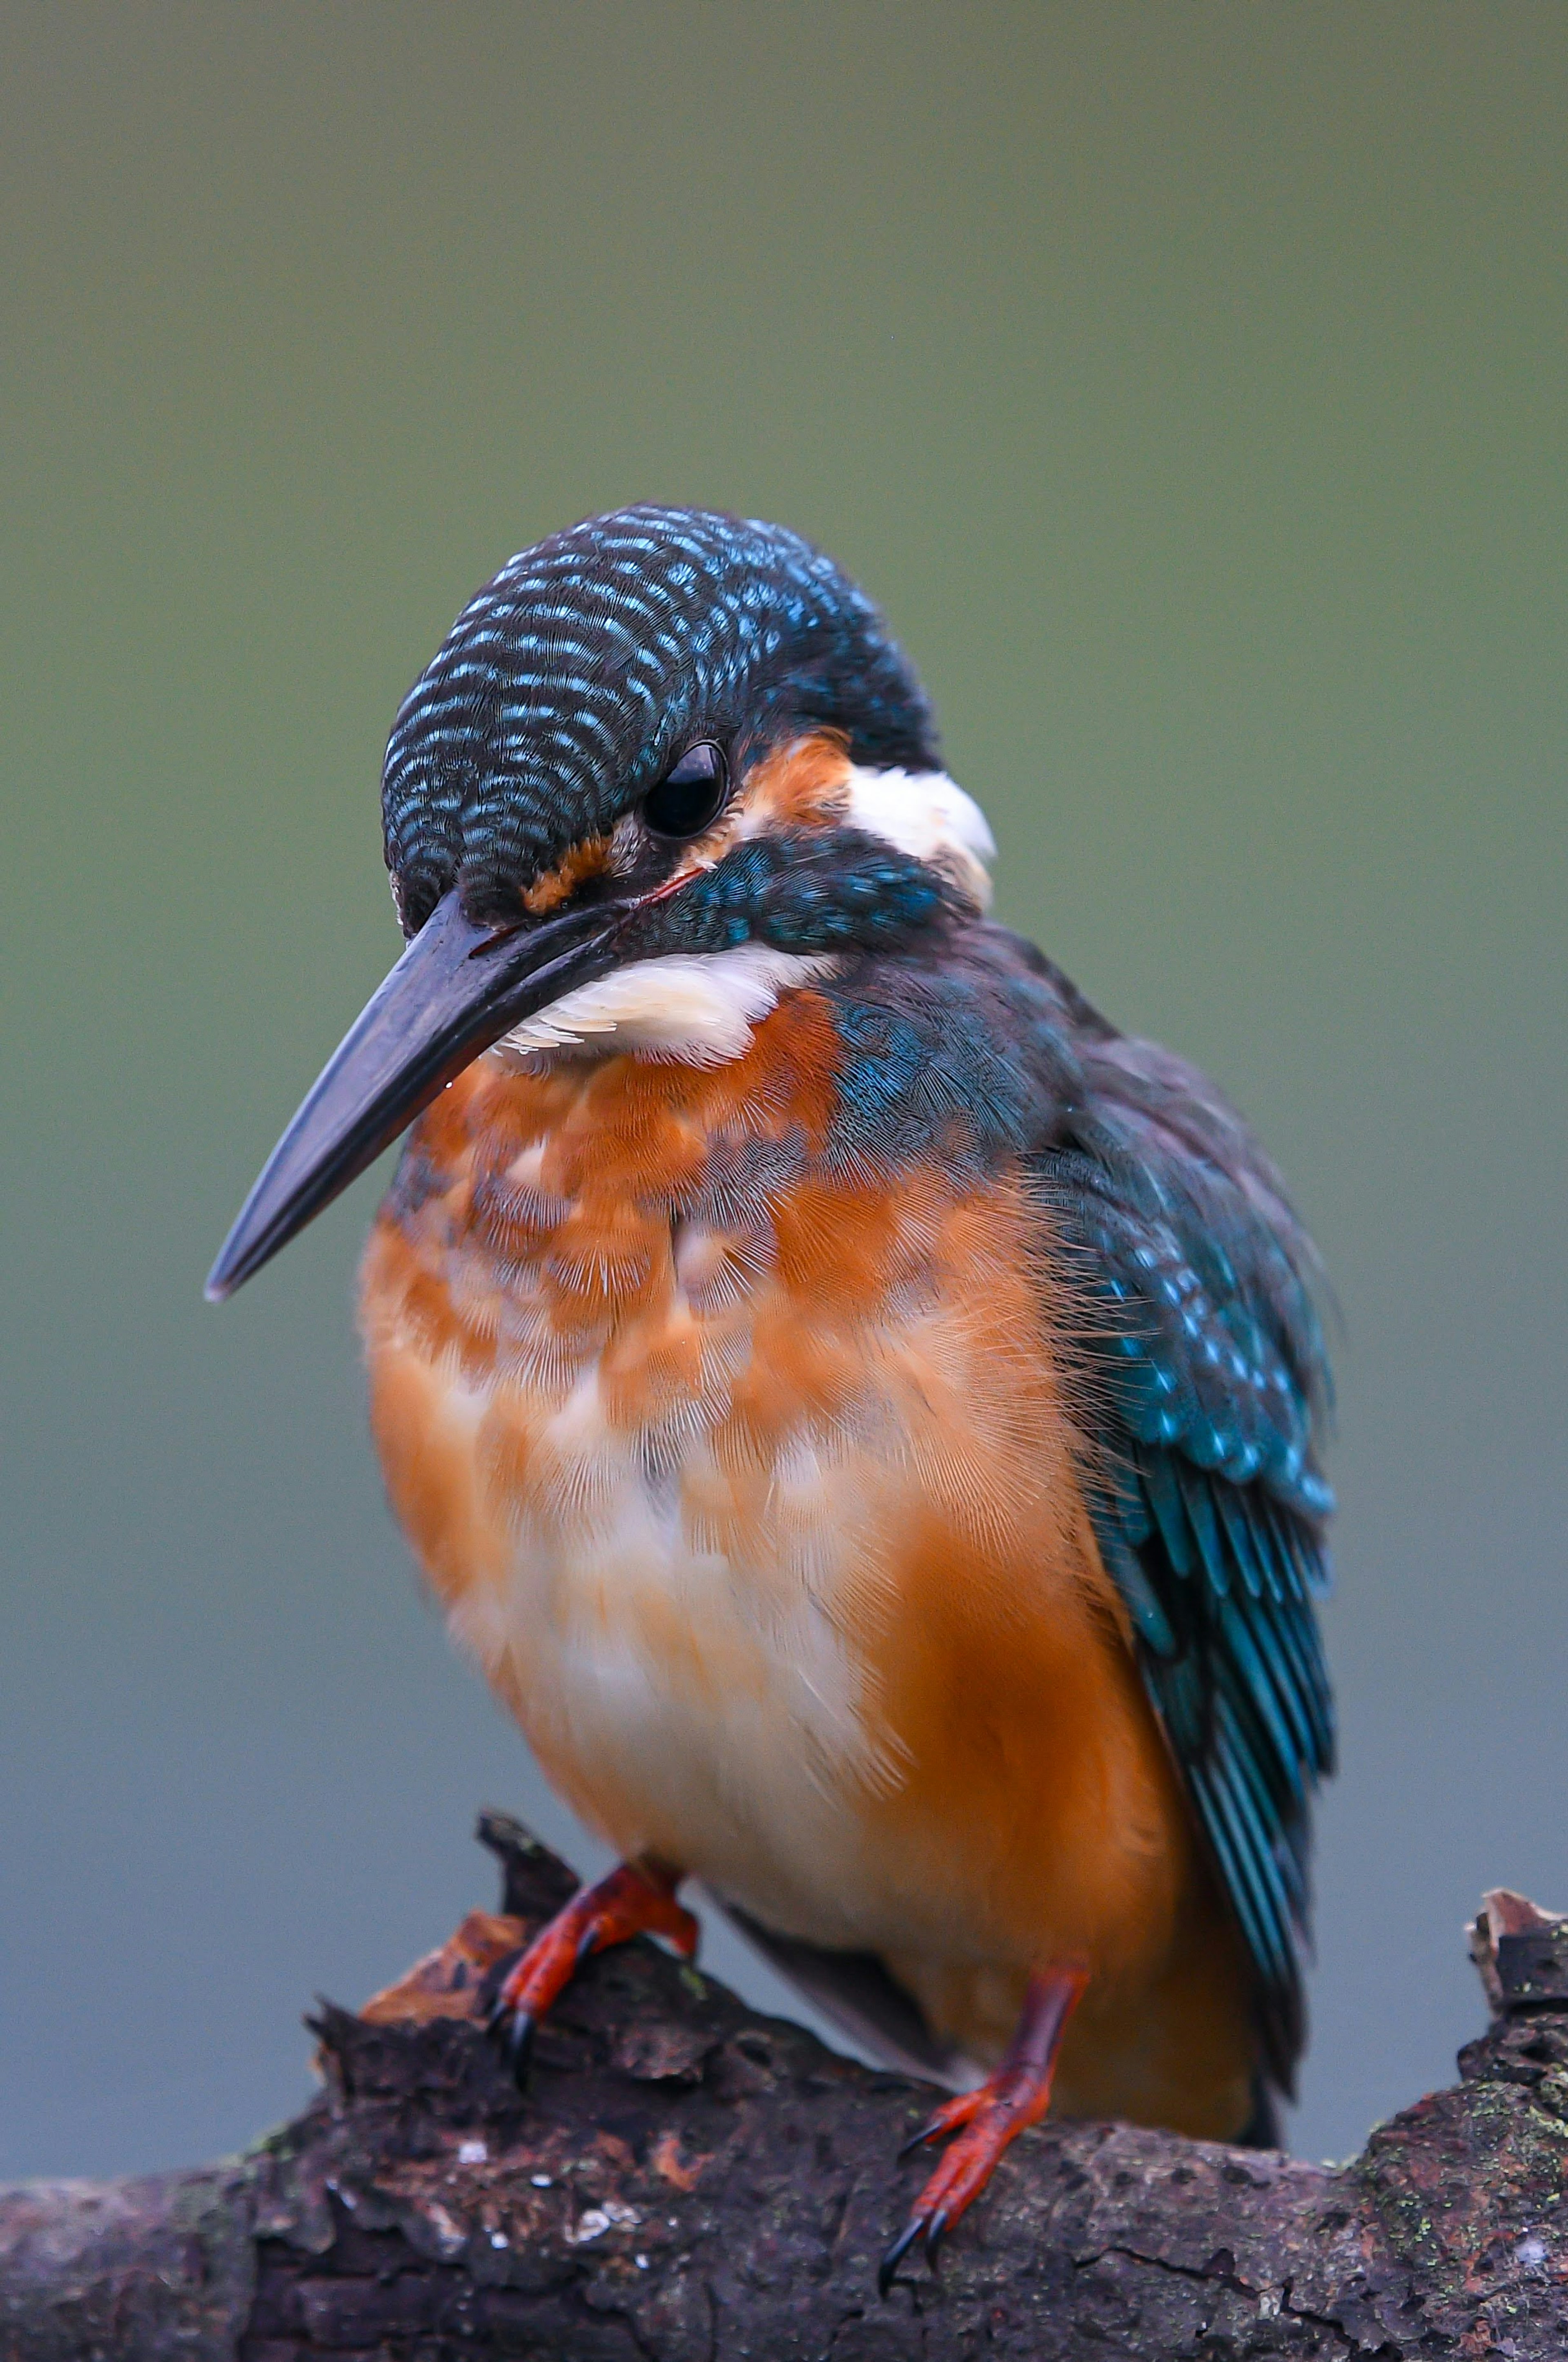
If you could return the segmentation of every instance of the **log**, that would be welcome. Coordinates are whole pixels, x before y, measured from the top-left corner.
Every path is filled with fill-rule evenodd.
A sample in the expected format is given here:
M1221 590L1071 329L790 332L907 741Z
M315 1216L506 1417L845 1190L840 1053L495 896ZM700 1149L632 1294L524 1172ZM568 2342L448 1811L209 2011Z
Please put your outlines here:
M480 1830L504 1869L500 1912L471 1914L447 1943L357 2014L323 2003L315 2017L323 2089L300 2117L234 2161L118 2182L28 2184L0 2191L0 2354L8 2362L307 2362L330 2356L424 2362L504 2356L565 2362L895 2362L981 2356L1068 2362L1267 2356L1563 2356L1568 2335L1568 1924L1505 1892L1488 1896L1472 1937L1493 2013L1489 2030L1460 2054L1460 2081L1377 2128L1356 2160L1340 2169L1109 2124L1050 2123L1021 2137L949 2242L940 2279L913 2270L880 2302L875 2265L925 2167L894 2155L933 2103L929 2089L835 2056L800 2027L756 2015L714 1981L643 1941L593 1959L540 2034L530 2092L519 2093L481 2017L502 1966L576 1883L565 1867L512 1821L488 1814Z

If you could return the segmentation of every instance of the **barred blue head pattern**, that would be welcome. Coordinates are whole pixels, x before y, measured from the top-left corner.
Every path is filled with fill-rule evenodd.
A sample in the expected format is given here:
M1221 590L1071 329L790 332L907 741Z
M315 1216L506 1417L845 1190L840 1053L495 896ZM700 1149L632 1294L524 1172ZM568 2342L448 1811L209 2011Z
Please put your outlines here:
M604 831L656 781L684 744L706 735L729 743L738 758L795 729L827 725L841 730L857 762L928 769L938 762L933 719L918 681L871 602L826 556L787 528L704 511L641 504L580 523L515 556L466 607L397 714L382 774L385 852L405 930L413 933L454 883L478 915L578 841Z

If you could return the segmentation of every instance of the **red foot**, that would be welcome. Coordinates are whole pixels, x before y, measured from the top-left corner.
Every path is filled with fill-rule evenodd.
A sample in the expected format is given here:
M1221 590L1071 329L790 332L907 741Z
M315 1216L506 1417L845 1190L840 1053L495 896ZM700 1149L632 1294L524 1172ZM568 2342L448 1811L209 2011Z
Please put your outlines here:
M490 2028L503 2033L520 2080L524 2073L539 2020L570 1981L578 1966L589 1955L644 1933L660 1934L687 1959L697 1950L698 1922L674 1900L680 1874L653 1866L621 1865L593 1885L581 1890L535 1937L504 1979L489 2014Z
M952 2133L960 2134L927 2181L905 2228L884 2254L878 2274L879 2291L885 2298L905 2256L919 2241L934 2271L944 2235L986 2185L1003 2152L1017 2134L1045 2114L1049 2103L1057 2057L1067 2023L1088 1981L1085 1970L1066 1966L1032 1977L1018 2027L1000 2067L978 2089L946 2101L901 2152L905 2154Z

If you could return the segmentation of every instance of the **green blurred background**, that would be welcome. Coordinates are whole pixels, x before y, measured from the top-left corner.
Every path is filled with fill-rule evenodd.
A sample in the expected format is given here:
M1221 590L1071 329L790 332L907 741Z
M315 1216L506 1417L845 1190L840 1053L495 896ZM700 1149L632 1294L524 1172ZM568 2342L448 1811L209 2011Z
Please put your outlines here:
M1321 1820L1321 1960L1297 2146L1331 2154L1449 2071L1481 2010L1459 1929L1491 1882L1565 1904L1565 990L1564 482L1568 15L1559 5L661 6L8 8L0 21L5 1072L5 1589L0 1604L0 2172L100 2171L179 2162L236 2145L292 2107L309 2082L300 2013L316 1988L356 2001L493 1891L467 1829L481 1800L510 1804L591 1860L419 1596L367 1452L349 1289L372 1193L364 1184L223 1314L200 1300L207 1259L298 1095L398 947L377 842L378 764L391 712L464 599L510 553L562 522L634 498L699 502L784 519L824 542L883 600L938 698L953 771L987 806L1002 844L1001 900L1120 1020L1197 1055L1257 1120L1317 1231L1342 1296L1339 1592L1329 1616L1345 1765Z

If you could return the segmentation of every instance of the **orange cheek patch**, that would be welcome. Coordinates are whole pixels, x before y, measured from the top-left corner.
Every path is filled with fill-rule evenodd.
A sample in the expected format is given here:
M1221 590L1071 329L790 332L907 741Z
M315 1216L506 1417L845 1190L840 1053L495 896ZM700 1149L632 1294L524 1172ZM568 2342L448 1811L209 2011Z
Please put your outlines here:
M605 871L609 863L611 840L606 835L587 839L570 849L554 869L539 877L522 896L523 907L532 915L543 915L561 906L584 881Z
M825 731L803 737L771 752L747 777L736 813L742 825L761 829L817 824L841 820L848 808L850 767L847 740L839 733Z

